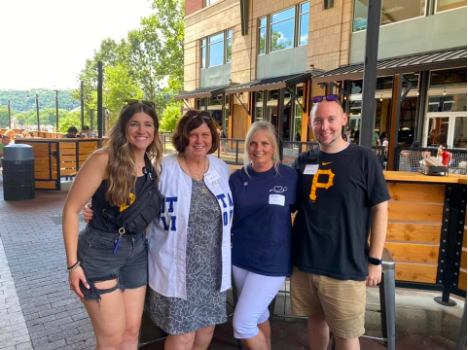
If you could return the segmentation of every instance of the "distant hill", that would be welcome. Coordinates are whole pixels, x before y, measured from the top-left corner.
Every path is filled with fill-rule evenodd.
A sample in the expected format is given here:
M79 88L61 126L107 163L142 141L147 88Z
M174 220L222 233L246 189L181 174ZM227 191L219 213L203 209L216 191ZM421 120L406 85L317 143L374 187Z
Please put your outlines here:
M36 109L35 96L36 92L38 95L39 105L39 109L55 108L55 90L48 90L43 89L39 90L26 91L8 90L0 91L0 105L7 106L9 100L10 101L11 107L15 112L25 112ZM71 90L59 90L59 108L70 111L80 106L80 101L73 98Z

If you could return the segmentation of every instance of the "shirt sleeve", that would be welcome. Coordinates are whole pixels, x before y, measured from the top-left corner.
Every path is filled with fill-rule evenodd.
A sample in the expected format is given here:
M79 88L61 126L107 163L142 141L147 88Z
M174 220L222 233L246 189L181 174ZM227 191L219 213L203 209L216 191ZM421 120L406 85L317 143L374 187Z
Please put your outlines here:
M367 200L370 208L374 206L390 199L387 184L383 174L382 166L379 161L377 157L372 150L367 150L366 155L365 153L366 161L363 163L366 164L364 170L366 175L367 189Z

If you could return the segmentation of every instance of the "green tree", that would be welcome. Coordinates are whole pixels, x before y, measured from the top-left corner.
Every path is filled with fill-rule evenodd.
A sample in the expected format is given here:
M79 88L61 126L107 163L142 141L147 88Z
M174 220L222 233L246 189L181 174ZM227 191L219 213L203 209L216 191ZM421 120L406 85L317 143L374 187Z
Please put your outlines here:
M181 108L182 106L180 102L175 102L170 104L169 103L165 109L160 120L160 130L164 132L171 132L174 130L178 120L181 118Z
M4 106L0 106L0 127L8 127L8 108Z
M160 69L157 71L165 71L168 76L169 89L176 92L182 90L183 86L184 54L183 48L184 40L185 0L154 0L152 6L157 10L157 14L153 15L148 19L143 19L143 26L147 22L154 21L151 27L153 27L160 31L164 45L163 50L160 54L159 61Z
M144 93L133 80L129 71L126 66L119 64L115 66L109 66L105 68L105 72L108 82L109 92L107 96L107 105L110 112L109 121L109 128L114 124L123 105L125 100L129 98L143 99Z
M143 29L129 32L128 37L130 47L129 54L131 74L141 87L144 92L145 99L154 101L157 89L166 73L160 70L161 67L158 62L159 54L162 50L159 36L157 30L154 26L154 21L150 19L142 19Z
M66 132L69 127L73 126L78 128L78 130L81 123L81 116L80 111L75 111L77 112L72 112L63 118L60 119L60 123L59 128L60 128L60 132Z

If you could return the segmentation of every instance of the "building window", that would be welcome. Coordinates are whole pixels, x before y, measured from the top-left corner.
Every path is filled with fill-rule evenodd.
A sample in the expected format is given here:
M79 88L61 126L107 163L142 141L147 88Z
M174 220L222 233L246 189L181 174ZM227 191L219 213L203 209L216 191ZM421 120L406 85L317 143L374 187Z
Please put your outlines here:
M309 25L309 4L308 2L300 5L300 22L299 26L300 30L298 42L298 46L307 45L308 41Z
M263 55L266 53L266 49L267 29L267 19L268 18L264 17L259 20L259 55Z
M220 1L221 0L205 0L205 7L208 6L209 6L216 3Z
M258 54L263 55L272 52L288 49L299 46L306 45L308 41L309 9L309 1L284 10L259 19L259 37Z
M264 101L264 92L262 91L257 91L255 94L256 103L255 104L255 122L259 122L263 121Z
M201 39L201 68L207 68L222 65L231 62L232 56L232 49L233 31L229 29L228 31L216 34L211 36L207 38Z
M206 43L206 39L202 39L201 42L201 68L206 68L206 60L207 50Z
M441 12L458 8L467 6L467 1L465 0L459 1L461 0L438 0L437 3L436 12Z
M271 16L271 26L270 30L271 34L270 41L271 52L292 48L294 44L295 8L294 7L278 13Z
M400 0L382 0L381 21L381 25L389 24L420 17L425 16L426 4L426 0L408 0L404 2ZM367 13L368 11L367 6L368 0L354 0L353 32L365 30L367 25Z
M233 33L232 30L228 30L227 32L226 47L226 62L231 62L232 58L232 37Z
M324 0L324 4L323 8L326 10L327 9L333 8L334 4L334 0Z
M218 65L222 65L224 62L224 33L222 33L209 37L208 42L209 40L209 67L217 66Z

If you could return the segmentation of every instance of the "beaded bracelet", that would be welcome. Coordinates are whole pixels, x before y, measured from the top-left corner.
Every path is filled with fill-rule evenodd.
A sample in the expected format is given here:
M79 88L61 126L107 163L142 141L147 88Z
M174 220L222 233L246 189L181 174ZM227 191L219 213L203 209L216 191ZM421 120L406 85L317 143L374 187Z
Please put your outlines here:
M69 267L67 267L67 272L70 272L74 270L78 267L80 266L80 261L77 261L76 263Z

